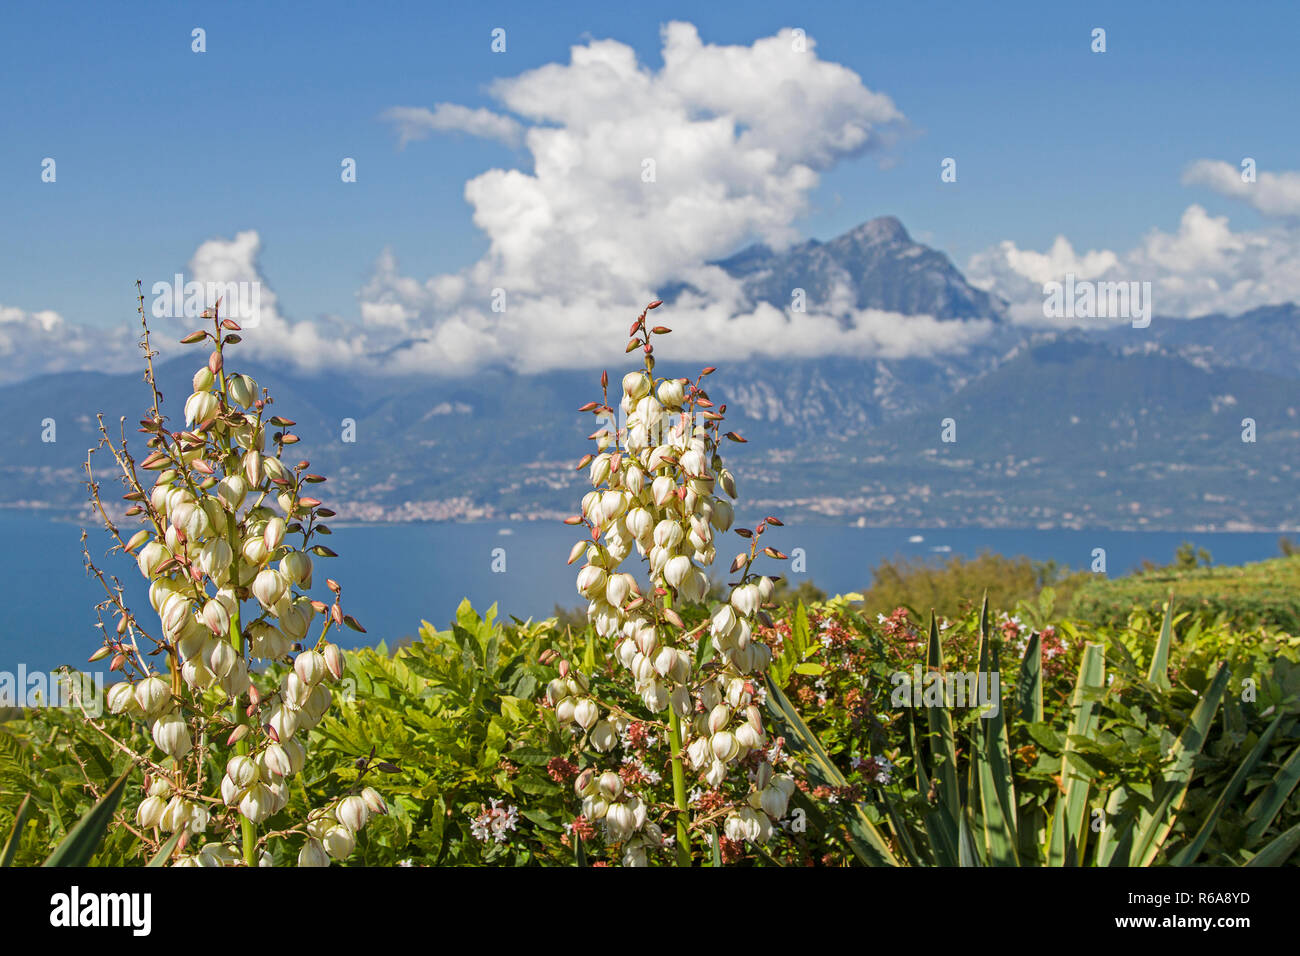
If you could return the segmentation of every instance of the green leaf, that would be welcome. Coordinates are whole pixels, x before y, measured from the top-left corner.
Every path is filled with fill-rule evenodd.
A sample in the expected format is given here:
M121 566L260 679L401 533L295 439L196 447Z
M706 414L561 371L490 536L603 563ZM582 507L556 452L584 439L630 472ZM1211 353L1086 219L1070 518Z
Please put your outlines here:
M183 828L174 833L163 845L149 862L146 867L163 867L167 866L172 854L185 832Z
M1187 866L1193 863L1213 833L1225 808L1234 801L1252 771L1267 751L1282 719L1280 714L1270 724L1224 788L1194 838L1169 861L1171 866Z
M14 825L4 846L0 851L0 868L11 866L21 842L22 832L33 808L31 794L26 794L20 804L16 814Z
M77 823L44 863L44 867L82 867L89 863L112 822L113 813L125 789L126 783L134 768L130 766L105 793L101 798Z
M1021 721L1028 724L1041 724L1044 718L1042 688L1042 672L1041 635L1036 631L1029 640L1022 661L1017 684L1016 696L1017 710Z
M959 851L958 823L963 815L958 779L955 737L950 713L946 705L926 705L928 746L931 762L930 776L939 780L936 825L941 829L945 844ZM931 610L927 662L928 670L942 678L944 674L944 663L936 616Z
M826 669L823 665L811 662L805 662L797 665L793 668L794 673L810 676L815 676L824 673Z
M1072 719L1062 758L1060 775L1065 791L1058 796L1051 824L1047 861L1049 866L1064 866L1072 853L1081 858L1087 831L1086 818L1089 790L1089 776L1082 772L1072 757L1076 745L1072 738L1091 737L1096 728L1095 693L1104 687L1105 664L1104 649L1101 644L1086 643L1071 701Z
M720 843L716 828L711 826L709 829L709 839L711 851L711 866L719 868L723 866L720 850Z
M1246 831L1246 845L1252 845L1260 839L1272 823L1277 814L1287 802L1300 779L1300 745L1290 755L1268 785L1256 798L1247 809L1245 816L1250 821Z
M1274 839L1245 865L1250 866L1272 867L1281 866L1292 854L1300 844L1300 824L1297 824Z
M1228 665L1222 662L1209 686L1199 700L1188 722L1170 750L1171 764L1164 774L1161 785L1157 788L1154 810L1139 810L1129 865L1150 866L1173 827L1176 814L1180 810L1190 785L1196 756L1200 753L1230 677Z
M996 715L977 719L972 749L972 762L978 786L983 822L983 840L986 853L995 866L1019 866L1016 802L1009 743L999 680L999 696ZM1000 674L998 651L992 644L988 618L988 600L985 592L980 615L981 639L979 670L987 674Z
M1170 683L1168 677L1168 659L1173 630L1172 625L1174 610L1174 596L1170 593L1163 620L1159 638L1155 647L1147 677L1147 681L1166 691L1170 689Z
M777 686L784 687L787 683L796 666L802 659L809 645L809 626L806 608L800 600L796 605L795 612L792 618L790 638L785 644L779 657L772 661L768 668L768 679Z
M847 781L835 766L819 740L803 720L781 689L769 674L767 681L767 708L792 749L807 756L809 775L816 781L838 788L847 787ZM848 821L850 849L867 865L899 865L887 842L859 803L853 803L853 812Z

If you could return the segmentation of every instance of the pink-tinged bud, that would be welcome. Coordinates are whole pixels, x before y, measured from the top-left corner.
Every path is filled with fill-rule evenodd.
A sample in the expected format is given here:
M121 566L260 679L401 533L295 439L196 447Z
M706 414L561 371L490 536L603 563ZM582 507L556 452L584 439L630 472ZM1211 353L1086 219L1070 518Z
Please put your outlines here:
M283 541L286 529L286 525L283 519L277 516L271 518L267 523L264 533L264 541L269 551L274 551Z
M594 773L594 769L588 768L579 774L574 783L574 790L576 795L580 797L589 795L593 787Z
M573 564L586 550L588 546L588 542L584 541L578 541L571 549L567 564Z
M342 679L344 667L343 653L336 644L327 644L323 654L327 669L336 681Z
M652 496L656 505L661 507L676 494L676 486L672 476L658 476L652 483Z
M360 796L352 795L341 800L335 809L335 815L339 822L355 834L363 828L368 820L370 811L366 803Z
M218 410L219 404L215 395L207 391L193 392L184 407L185 420L188 425L194 425L203 423L214 417Z
M599 776L598 786L601 793L608 800L616 800L622 795L624 787L621 777L613 771L606 771Z
M711 734L715 734L725 728L730 718L731 714L730 710L727 705L723 703L719 703L710 711L708 719L708 726Z
M738 742L741 746L750 749L755 749L762 746L764 742L764 736L761 731L757 731L747 722L740 725L737 729L735 735Z
M229 613L221 602L214 600L210 600L204 605L202 616L205 624L215 635L223 635L228 632L230 625Z
M127 542L126 549L129 552L133 552L139 547L149 540L151 533L147 530L140 530Z
M363 789L361 796L372 814L386 815L388 812L388 808L382 796L373 788L367 787Z
M228 747L234 746L237 742L247 737L250 731L249 725L245 724L241 724L235 728L227 738L226 745Z
M261 605L268 610L278 603L288 590L288 583L280 573L270 568L260 571L253 582L251 590Z

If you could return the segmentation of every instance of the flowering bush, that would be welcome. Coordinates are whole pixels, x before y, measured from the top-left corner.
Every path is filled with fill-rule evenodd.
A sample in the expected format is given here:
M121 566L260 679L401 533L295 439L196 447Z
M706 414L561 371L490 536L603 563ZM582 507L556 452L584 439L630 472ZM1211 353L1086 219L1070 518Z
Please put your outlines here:
M114 442L100 416L100 443L87 459L88 485L94 506L118 551L134 555L139 572L149 581L149 598L158 625L148 625L128 607L121 584L104 576L85 551L87 565L107 594L100 608L104 642L91 660L111 658L111 669L126 678L108 689L108 709L146 724L152 747L116 737L88 715L85 719L144 771L147 795L134 814L142 845L149 853L176 848L176 865L270 864L271 842L306 833L297 858L300 865L320 865L351 855L358 832L387 806L376 790L365 786L270 832L259 829L289 802L289 780L305 768L308 735L329 709L333 696L329 685L343 677L344 653L328 639L332 628L361 626L342 612L340 585L329 579L332 604L310 598L315 558L334 555L314 538L329 534L330 511L308 489L326 479L309 471L309 462L285 463L287 450L296 442L291 420L271 413L272 399L251 378L227 370L226 350L239 341L239 326L211 311L212 325L181 340L210 348L184 407L185 427L168 427L155 381L147 324L141 339L153 404L139 426L150 452L137 462L124 435ZM128 538L104 501L92 464L96 450L111 452L129 504L122 517L143 526ZM258 688L249 669L256 659L289 663L277 687Z
M595 677L562 658L545 692L558 724L571 732L572 742L564 754L582 810L570 829L582 840L597 835L624 865L646 865L650 855L672 850L679 865L692 862L692 845L711 832L715 851L726 858L739 855L741 844L764 845L785 813L795 785L791 775L779 772L780 742L769 740L761 710L761 675L773 656L758 631L771 622L763 608L772 598L774 581L752 570L758 557L785 558L776 548L760 547L760 537L776 518L736 532L750 543L729 568L736 575L727 601L703 617L718 534L732 528L735 481L719 454L722 440L744 441L737 433L720 431L726 406L715 406L703 386L711 367L694 379L656 378L653 337L671 330L646 324L655 301L632 324L627 351L640 350L645 366L623 376L617 410L610 403L607 374L602 376L603 399L582 406L603 425L590 437L598 447L581 460L593 487L570 523L588 528L589 539L575 543L568 561L586 560L576 577L591 626L622 669ZM643 580L621 567L634 550L646 565ZM671 800L659 794L666 779L671 779ZM673 835L665 835L662 825L671 815Z

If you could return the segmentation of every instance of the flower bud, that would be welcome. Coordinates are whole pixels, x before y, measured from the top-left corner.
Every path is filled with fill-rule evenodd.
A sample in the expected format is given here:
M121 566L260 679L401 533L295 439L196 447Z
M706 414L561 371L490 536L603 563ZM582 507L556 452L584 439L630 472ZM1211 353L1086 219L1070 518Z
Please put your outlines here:
M382 796L373 788L367 787L363 789L361 796L370 812L373 814L386 815L388 812L388 808Z
M152 540L142 548L137 558L138 567L144 577L151 578L158 568L169 556L161 543L156 540Z
M335 815L339 822L355 834L363 828L368 820L370 811L365 801L360 796L352 795L341 800L335 809Z
M621 777L613 771L605 771L598 779L598 786L602 794L609 800L616 800L622 795L624 787Z
M285 594L288 588L288 583L280 573L271 569L266 569L259 572L252 585L252 592L262 606L269 609L276 605Z
M193 392L201 392L211 388L214 380L213 372L205 366L198 370L193 377L192 382Z
M292 551L287 554L281 559L279 568L283 576L290 581L305 588L310 587L312 574L312 562L304 552Z
M309 687L313 687L322 681L328 672L328 668L322 655L314 650L306 650L297 656L294 662L294 670L301 681Z
M255 762L248 756L240 755L231 758L228 762L226 768L226 774L240 791L251 786L259 780L259 771Z
M175 713L162 716L152 726L152 737L156 745L165 753L178 761L188 754L193 747L187 723Z
M216 413L219 406L218 399L210 391L196 391L190 396L185 405L184 409L186 424L191 425L199 424L212 418Z
M355 847L355 838L352 831L341 825L330 828L324 835L322 842L329 856L335 859L343 859L350 855Z
M633 371L625 375L622 381L623 392L634 402L638 401L649 393L651 386L650 376L644 371Z
M675 409L682 405L685 395L684 386L680 380L672 379L667 379L659 383L656 395L660 403L666 408Z
M138 712L139 704L131 684L125 681L109 686L107 693L107 703L110 713L116 714Z
M268 521L264 533L264 542L268 550L273 551L280 546L285 536L286 526L285 521L276 515ZM267 465L274 459L268 459Z
M239 803L239 812L253 823L260 823L272 813L272 795L269 789L265 784L259 782L253 784L247 791Z
M160 827L163 815L167 807L167 803L161 796L149 796L137 807L136 819L139 825L147 830Z
M584 698L575 705L573 719L585 730L591 728L599 718L599 709L595 702L589 698Z
M664 566L664 579L671 586L678 589L688 577L693 567L688 557L679 555L670 559Z
M133 693L141 711L147 716L155 716L171 703L171 689L167 682L155 675L138 682Z
M600 720L593 727L590 732L589 738L592 745L598 752L607 752L613 749L617 742L617 734L612 723L606 720Z
M740 744L730 732L723 730L713 734L710 741L711 749L716 760L726 763L735 758L739 751Z
M298 867L329 867L329 858L321 841L315 838L309 838L298 855Z
M230 620L228 611L220 601L210 600L203 606L202 617L205 624L214 634L223 635L227 633L230 627Z

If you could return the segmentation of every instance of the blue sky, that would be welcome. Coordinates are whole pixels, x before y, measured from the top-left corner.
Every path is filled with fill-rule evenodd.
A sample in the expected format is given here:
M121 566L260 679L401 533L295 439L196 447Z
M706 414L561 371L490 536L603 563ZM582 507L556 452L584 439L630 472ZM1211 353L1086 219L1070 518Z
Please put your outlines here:
M121 325L132 309L130 282L182 270L204 240L257 230L260 268L288 317L358 316L358 294L385 248L393 250L402 274L424 279L469 268L489 249L465 196L465 182L492 168L532 170L529 150L449 132L399 149L393 124L379 118L388 107L452 103L503 111L488 85L551 63L566 63L571 45L609 38L631 46L644 68L662 68L660 26L676 19L694 24L704 44L747 46L788 26L807 30L819 59L848 68L873 92L887 95L907 119L892 145L839 159L825 171L794 226L804 236L828 238L878 214L896 214L916 236L948 252L959 266L1003 240L1041 251L1065 233L1076 250L1131 250L1153 229L1173 233L1190 203L1230 220L1235 232L1269 225L1252 206L1179 178L1193 161L1256 159L1262 171L1296 166L1294 38L1300 30L1300 7L1293 4L780 4L501 4L489 10L428 3L278 5L221 3L7 5L0 31L0 222L0 308L53 311L72 324ZM958 183L939 182L939 162L948 155L958 160ZM357 158L358 183L339 182L342 157ZM57 183L40 182L40 162L47 155L57 161ZM1107 53L1089 51L1092 28L1107 29ZM206 29L207 53L190 52L192 28ZM493 27L508 31L504 55L489 50Z

